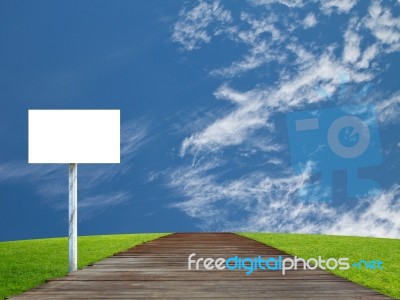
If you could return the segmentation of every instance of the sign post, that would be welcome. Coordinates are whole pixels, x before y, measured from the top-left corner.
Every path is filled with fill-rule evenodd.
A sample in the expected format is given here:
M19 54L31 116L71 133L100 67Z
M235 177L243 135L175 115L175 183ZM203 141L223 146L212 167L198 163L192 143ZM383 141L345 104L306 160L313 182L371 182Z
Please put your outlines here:
M73 272L77 270L77 163L70 163L69 166L69 265L69 272Z
M29 132L28 137L28 163L62 163L69 164L69 216L68 221L69 235L69 255L68 266L69 272L73 272L77 270L78 255L77 254L78 247L77 240L77 212L78 208L77 191L77 173L78 163L120 163L120 110L29 110L28 113Z

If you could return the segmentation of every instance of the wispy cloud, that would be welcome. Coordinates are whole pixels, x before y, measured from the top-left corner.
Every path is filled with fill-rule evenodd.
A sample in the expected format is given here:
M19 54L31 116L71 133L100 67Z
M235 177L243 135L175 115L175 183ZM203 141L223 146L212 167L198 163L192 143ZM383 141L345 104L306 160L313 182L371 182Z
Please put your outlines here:
M26 162L14 161L16 162L8 162L0 164L0 182L15 181L20 180L28 182L39 180L46 180L55 176L60 173L62 169L62 165L51 164L41 165L36 164L30 165Z
M120 150L122 158L127 161L137 154L137 151L142 148L145 144L149 142L149 128L150 126L148 121L142 118L138 120L131 120L124 123L121 128L121 148Z
M357 62L357 66L358 68L362 68L364 69L370 67L370 64L373 59L377 56L379 52L377 44L373 44L369 46L368 46L363 53L361 59Z
M371 81L375 76L371 69L367 69L372 61L379 53L379 49L376 44L371 44L364 49L360 48L361 38L358 32L364 24L356 18L352 18L344 35L344 44L342 57L336 57L333 53L336 47L335 45L328 46L321 55L313 53L312 48L308 50L294 40L286 46L286 51L278 47L281 53L278 57L271 54L268 44L268 38L278 44L283 43L286 35L277 30L273 24L274 19L259 20L245 13L241 15L241 20L251 25L247 31L240 30L236 32L236 38L229 35L231 39L250 45L250 52L242 60L234 62L228 67L217 69L210 73L214 75L218 74L223 77L231 77L258 67L269 59L279 63L291 52L297 56L297 68L291 69L292 75L284 72L277 85L262 89L258 88L244 92L237 91L223 84L214 94L217 99L224 99L232 102L235 106L223 116L215 120L203 130L194 133L189 137L185 138L181 146L181 156L189 150L195 153L202 151L217 151L224 147L239 145L243 142L257 130L263 128L267 130L273 127L270 120L271 115L277 112L283 112L306 105L326 100L326 96L333 95L344 82L339 74L346 74L346 84ZM264 32L269 32L271 36L259 38ZM252 50L261 48L257 55ZM324 91L323 95L319 92Z
M229 33L227 37L236 42L245 44L249 49L248 53L238 60L234 62L229 66L216 69L211 71L210 74L215 76L232 77L257 68L270 61L283 60L285 57L279 49L278 45L287 37L280 32L274 24L278 21L276 17L272 16L265 17L258 19L247 13L242 12L240 16L241 26L235 25L234 27L230 27Z
M246 136L254 129L266 126L267 120L266 116L259 112L262 105L260 97L257 93L241 93L233 90L226 86L224 86L215 92L215 97L229 100L236 104L237 108L224 117L218 119L201 132L193 134L191 137L185 139L182 144L181 151L181 155L184 155L187 150L191 149L196 152L202 150L213 151L218 150L221 146L236 145L242 143Z
M357 4L357 0L327 0L325 1L321 1L321 8L323 12L329 14L333 12L344 13L349 13L352 8Z
M112 206L119 205L123 203L127 202L132 199L132 193L129 191L117 191L117 192L91 196L88 196L84 198L79 202L78 206L81 211L79 216L80 220L89 219L95 214L99 213Z
M369 9L369 16L366 17L364 21L367 28L369 28L371 32L382 46L385 51L391 52L400 50L400 16L394 17L390 8L382 6L380 1L373 1Z
M177 190L184 200L173 205L192 217L201 219L203 229L220 230L285 231L400 237L400 225L394 218L399 211L399 187L395 184L380 195L361 199L351 210L316 201L325 193L323 188L314 190L308 195L312 202L299 201L298 194L309 179L310 173L295 175L288 167L286 152L287 148L280 138L278 143L275 135L282 134L275 121L285 113L295 110L319 107L325 102L341 104L375 103L378 118L383 125L397 122L399 113L399 96L397 92L391 95L377 98L375 93L355 98L342 95L342 88L350 86L352 91L365 87L383 70L378 61L385 54L398 50L398 40L399 20L378 1L372 2L367 17L351 13L358 1L329 0L320 2L287 1L283 0L251 0L251 5L260 6L260 13L243 13L235 20L232 13L229 23L224 24L224 37L235 43L246 46L244 54L227 66L217 66L210 74L226 80L214 93L215 99L228 101L231 106L213 117L208 117L181 142L180 156L191 156L194 163L167 170L165 175L171 188ZM332 18L332 14L349 14L345 28L338 28L343 40L321 45L319 41L302 42L302 33L318 23L314 13L303 9L305 5L317 6L318 21L323 27L326 18ZM253 89L241 90L234 88L238 78L246 73L267 66L270 62L274 63L278 74L276 80L255 84ZM252 168L227 178L220 174L222 168L227 167L227 159L247 159L259 154L256 161L269 166L266 170L257 171ZM289 13L275 14L275 3L294 9ZM374 38L364 38L366 32L371 32ZM322 10L323 14L318 14L318 7ZM379 205L383 209L375 211Z
M371 63L379 57L386 53L389 53L400 50L400 17L396 17L392 16L391 10L385 7L382 7L379 1L373 1L368 10L368 15L360 19L354 17L350 19L348 27L344 34L344 46L342 58L344 63L346 63L357 69L362 69L371 68ZM368 44L362 40L361 32L366 29L369 30L375 38L373 42ZM364 44L363 48L360 44Z
M400 221L399 217L400 205L400 185L396 184L380 195L361 200L356 207L349 211L333 214L332 223L324 228L325 232L329 234L354 235L399 238L400 236Z
M202 225L203 230L252 231L317 233L389 237L400 238L400 222L397 215L400 210L400 186L396 185L380 195L364 199L351 209L342 207L333 207L327 203L319 202L316 197L321 194L309 195L310 202L298 201L298 194L310 178L309 169L298 175L288 175L281 177L271 177L262 172L253 172L238 179L221 182L217 175L210 173L212 169L221 166L217 161L207 161L198 167L192 166L178 169L169 174L170 178L170 186L180 191L187 200L175 204L174 207L180 208L190 216L202 220ZM240 210L240 215L233 213Z
M316 233L343 235L372 236L396 238L400 238L400 223L398 217L400 209L400 190L397 184L379 196L371 196L370 198L361 200L354 208L339 208L320 203L295 203L285 198L274 198L273 202L267 201L253 210L256 211L244 221L239 223L227 224L227 230L253 231Z
M309 28L313 27L317 24L317 20L314 14L315 13L310 13L304 18L303 23L303 24L305 28Z
M235 76L257 68L265 64L265 63L279 59L284 59L284 56L282 56L270 47L266 41L259 42L251 48L248 54L244 55L244 57L234 62L230 65L228 67L224 67L213 70L210 73L211 75L225 77L233 77Z
M282 81L274 88L262 89L256 89L245 92L239 92L225 85L221 86L215 93L216 98L229 100L236 105L234 109L215 121L203 130L195 133L183 141L181 148L181 156L190 150L196 153L200 151L217 151L223 147L238 145L242 143L258 129L264 128L268 130L274 127L270 123L270 116L277 112L286 112L294 108L298 108L308 104L326 100L326 98L318 93L318 86L323 86L326 92L334 93L343 82L337 74L347 74L347 81L358 83L371 80L374 76L368 72L360 72L344 65L341 61L334 58L329 51L318 57L312 57L312 63L305 62L299 69L299 73L294 76Z
M343 53L343 58L344 62L350 63L354 63L355 62L359 59L360 55L360 46L361 38L356 32L358 24L357 23L357 19L353 19L350 21L350 25L349 27L344 34L345 42Z
M304 6L304 4L303 0L249 0L250 3L254 5L260 6L261 5L266 5L264 6L270 5L276 3L284 5L288 7L300 7Z
M395 93L389 97L380 101L376 104L376 108L378 119L379 120L381 124L389 124L396 123L400 122L400 117L399 119L400 111L400 92Z
M218 34L222 26L227 23L231 22L231 15L229 11L224 9L222 5L217 0L212 3L208 3L204 1L199 1L198 5L188 11L185 7L179 13L180 17L179 21L175 23L174 27L173 27L172 40L182 45L185 49L190 51L199 47L203 43L209 43L214 35ZM217 25L217 28L209 29L210 25Z

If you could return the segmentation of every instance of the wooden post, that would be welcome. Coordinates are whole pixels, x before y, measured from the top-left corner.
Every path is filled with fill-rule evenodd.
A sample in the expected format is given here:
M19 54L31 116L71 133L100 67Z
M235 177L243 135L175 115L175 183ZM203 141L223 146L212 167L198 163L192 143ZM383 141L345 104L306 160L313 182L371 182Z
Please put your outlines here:
M77 163L70 163L69 166L69 272L77 271Z

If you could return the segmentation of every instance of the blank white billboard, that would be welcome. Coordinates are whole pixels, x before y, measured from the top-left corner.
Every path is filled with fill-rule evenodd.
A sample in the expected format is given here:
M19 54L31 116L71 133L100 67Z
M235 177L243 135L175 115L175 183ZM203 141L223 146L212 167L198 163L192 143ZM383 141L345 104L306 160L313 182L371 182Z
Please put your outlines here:
M28 149L28 163L120 163L120 110L28 110L29 135Z

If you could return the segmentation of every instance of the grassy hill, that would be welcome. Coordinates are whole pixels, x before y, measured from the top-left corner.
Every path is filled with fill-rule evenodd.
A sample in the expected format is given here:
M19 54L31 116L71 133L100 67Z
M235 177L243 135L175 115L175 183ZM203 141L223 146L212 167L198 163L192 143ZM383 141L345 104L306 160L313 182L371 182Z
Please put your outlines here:
M359 269L351 268L348 270L341 270L337 269L330 272L395 298L400 299L400 239L394 239L358 237L340 236L301 234L250 233L240 233L240 235L256 240L274 247L291 254L305 259L322 257L322 259L333 258L348 257L350 263L362 260L370 261L380 259L383 263L383 270L367 270L363 267Z
M66 276L68 269L68 242L67 238L51 238L49 239L26 240L6 242L0 242L0 299L17 294L44 283L46 279L61 277ZM81 268L119 252L167 234L155 234L102 235L96 236L84 236L78 237L78 259L78 267Z

